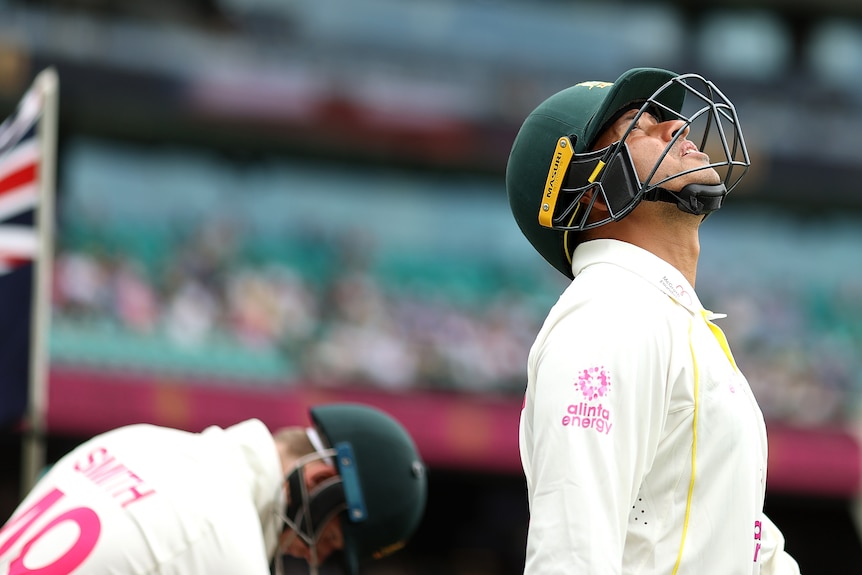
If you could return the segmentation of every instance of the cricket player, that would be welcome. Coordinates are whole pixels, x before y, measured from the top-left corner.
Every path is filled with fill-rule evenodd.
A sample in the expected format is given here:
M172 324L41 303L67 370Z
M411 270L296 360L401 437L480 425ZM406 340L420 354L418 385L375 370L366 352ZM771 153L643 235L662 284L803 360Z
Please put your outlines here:
M512 213L523 234L544 258L571 281L549 313L529 354L527 387L520 422L520 448L531 516L526 547L526 574L798 575L798 565L785 551L782 533L763 513L767 474L767 436L763 416L716 320L725 316L706 310L695 292L699 226L708 215L718 210L750 165L735 107L713 83L696 74L679 75L666 70L641 68L627 71L614 82L583 82L551 96L528 115L513 143L505 180Z
M282 554L307 559L312 575L330 556L341 561L347 575L356 575L360 560L387 555L402 547L418 525L424 512L427 491L424 465L408 433L396 420L374 408L358 404L329 404L310 408L311 427L287 427L272 434L262 422L253 418L224 429L212 426L199 434L142 424L120 428L92 438L59 460L37 484L0 531L0 575L142 574L268 575L282 570Z

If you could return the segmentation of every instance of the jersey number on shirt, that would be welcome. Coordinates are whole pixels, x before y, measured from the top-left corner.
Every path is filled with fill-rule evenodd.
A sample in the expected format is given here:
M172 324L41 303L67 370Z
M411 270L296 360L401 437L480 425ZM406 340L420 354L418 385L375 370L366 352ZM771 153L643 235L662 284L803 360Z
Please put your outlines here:
M93 550L100 535L101 524L97 515L92 509L81 507L66 510L52 518L50 513L55 504L63 498L64 493L55 487L39 500L10 520L0 532L0 564L4 554L8 551L20 540L25 542L18 553L10 562L8 575L38 574L43 575L67 575L72 573L87 557ZM26 565L26 558L33 545L38 543L40 539L66 522L77 526L77 537L63 550L57 550L60 555L54 558L50 563L37 565ZM49 521L37 531L33 526L40 519Z

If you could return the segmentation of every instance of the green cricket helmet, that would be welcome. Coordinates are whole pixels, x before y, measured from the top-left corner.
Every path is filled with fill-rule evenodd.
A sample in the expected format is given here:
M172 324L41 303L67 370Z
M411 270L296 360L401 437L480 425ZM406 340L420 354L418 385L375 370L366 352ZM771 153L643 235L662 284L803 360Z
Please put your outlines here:
M425 465L411 437L398 421L378 409L363 404L341 403L316 406L310 409L310 416L322 445L315 446L318 451L303 459L287 480L292 497L284 512L285 523L302 538L313 552L323 528L331 518L340 515L345 548L340 555L348 575L357 575L360 560L381 558L403 547L419 525L424 513L427 496L427 481ZM330 458L339 474L308 491L302 478L302 469L305 459Z
M642 200L673 202L684 212L706 215L720 208L725 197L742 179L750 163L735 107L713 83L696 74L679 75L670 71L653 68L637 68L625 72L614 82L583 82L552 95L528 115L515 138L506 169L506 186L511 209L519 228L537 251L553 266L567 277L572 278L571 259L576 241L572 233L594 228L626 217ZM626 144L627 137L642 115L648 111L660 121L679 120L684 122L675 133L649 174L638 175ZM684 136L713 157L708 164L660 179L654 177L664 158L678 140ZM592 149L598 138L622 113L634 109L639 110L620 140L602 149ZM667 190L663 184L684 174L711 168L720 174L721 184L690 184L678 191ZM607 207L607 217L590 219L593 205L599 197ZM581 199L589 192L593 192L589 202Z

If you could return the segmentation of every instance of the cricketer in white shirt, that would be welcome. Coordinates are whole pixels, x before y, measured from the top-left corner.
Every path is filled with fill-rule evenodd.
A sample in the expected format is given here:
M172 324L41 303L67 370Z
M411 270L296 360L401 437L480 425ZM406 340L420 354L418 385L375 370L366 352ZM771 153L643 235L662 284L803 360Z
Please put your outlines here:
M528 381L520 425L520 449L528 490L530 512L525 575L573 574L798 575L798 564L784 552L783 536L763 512L767 464L767 439L764 419L745 377L738 369L723 334L710 320L723 317L705 310L687 279L675 268L648 251L617 240L601 239L581 243L573 254L574 279L549 314L531 350L528 362Z
M261 421L252 419L224 429L211 427L199 434L141 424L120 428L88 440L55 464L34 488L0 532L0 574L49 573L53 575L111 573L134 574L221 574L270 575L269 562L274 556L281 527L274 506L284 504L283 473L272 435Z

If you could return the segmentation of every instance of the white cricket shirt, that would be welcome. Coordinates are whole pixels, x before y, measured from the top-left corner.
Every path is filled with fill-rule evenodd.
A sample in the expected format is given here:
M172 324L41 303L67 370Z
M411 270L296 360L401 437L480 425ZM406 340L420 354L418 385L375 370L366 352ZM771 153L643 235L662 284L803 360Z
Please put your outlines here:
M281 526L274 514L275 505L280 503L283 479L279 457L269 430L259 420L250 420L225 429L212 427L199 434L146 425L136 425L117 429L85 442L56 463L31 492L0 532L0 573L103 574L146 574L269 575L269 561L274 555Z
M590 574L735 575L798 574L797 563L783 551L783 536L763 514L768 442L763 417L744 376L737 369L722 334L707 321L719 317L704 310L693 289L681 273L666 262L637 246L614 240L594 240L578 245L574 255L574 280L550 312L529 354L527 387L520 425L520 450L527 483L530 513L525 574L530 575Z

